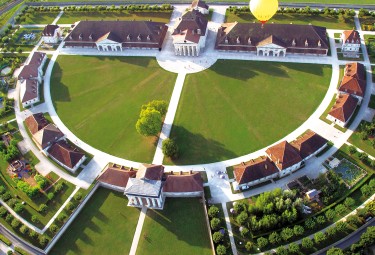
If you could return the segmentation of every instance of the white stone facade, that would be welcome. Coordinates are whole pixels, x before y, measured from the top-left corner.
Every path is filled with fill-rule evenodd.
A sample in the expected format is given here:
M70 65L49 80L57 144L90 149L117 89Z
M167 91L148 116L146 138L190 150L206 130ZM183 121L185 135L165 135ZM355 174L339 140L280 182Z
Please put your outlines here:
M56 28L53 34L49 35L46 35L42 36L42 39L44 43L49 44L57 44L59 42L62 32L61 34L61 30L60 28Z
M269 45L259 46L257 48L257 56L270 56L281 57L285 57L286 53L286 48L275 44L267 44Z

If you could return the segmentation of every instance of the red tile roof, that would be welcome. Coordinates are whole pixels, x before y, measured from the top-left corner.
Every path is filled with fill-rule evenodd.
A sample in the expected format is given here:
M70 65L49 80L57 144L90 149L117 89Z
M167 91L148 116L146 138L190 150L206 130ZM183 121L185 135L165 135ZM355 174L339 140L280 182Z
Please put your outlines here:
M74 147L70 145L65 141L59 141L54 144L48 149L48 153L54 158L61 163L70 168L73 169L78 163L85 155L75 147Z
M40 145L42 149L44 149L51 145L58 140L64 136L64 134L53 124L49 124L34 134L33 136L36 142Z
M314 132L310 130L309 129L306 133L299 137L290 144L299 151L300 155L303 159L314 153L319 149L324 146L327 142L327 140Z
M297 150L286 141L284 141L271 147L266 150L267 155L269 156L271 160L275 163L278 168L278 169L282 170L292 166L302 161L302 159Z
M58 25L54 25L48 24L50 25L45 26L44 30L42 31L42 35L45 36L53 36L55 32L55 30L59 28L59 26Z
M339 95L334 106L332 108L328 114L337 119L345 123L347 122L354 112L356 108L358 101L358 99L348 94L341 94L343 95Z
M108 166L102 173L98 178L98 181L112 185L120 187L125 188L128 182L129 178L131 178L135 177L137 172L133 170L128 170L111 166Z
M31 115L25 119L25 123L29 130L31 134L35 134L37 132L42 129L50 123L45 119L43 113L37 113L32 115Z
M261 157L256 159L255 159L240 165L234 167L234 175L236 180L238 184L243 184L247 183L269 176L278 172L280 172L279 171L271 160L267 157Z
M184 175L168 175L163 187L163 192L196 192L203 191L203 181L199 172L194 174Z
M343 40L345 43L349 43L354 44L352 43L359 44L360 44L360 37L358 31L354 30L347 30L343 31Z
M34 79L38 78L38 67L37 67L33 65L24 65L24 66L18 76L18 79L22 80L23 79Z
M360 80L352 76L343 76L339 89L339 91L346 92L350 94L356 95L362 97L364 96L366 88L366 83L364 80Z
M22 99L21 98L22 103L24 103L37 98L38 96L38 82L35 80L34 80L27 79L22 82L21 86L23 86L25 87L21 89L21 92L24 91L24 94L21 93Z
M206 17L197 10L193 10L184 13L182 17L178 20L173 33L172 36L175 40L184 41L184 40L196 43L198 43L201 36L204 36L206 33L208 21Z
M365 80L366 78L364 65L360 63L356 62L352 62L354 63L350 63L346 64L344 71L344 75L346 76L350 76L361 80Z
M155 180L161 180L163 176L164 172L164 166L160 165L145 164L141 164L137 172L137 174L136 178L140 179Z
M191 9L192 7L193 9L197 7L203 8L208 10L209 8L209 7L206 3L205 1L199 0L194 0L191 5Z

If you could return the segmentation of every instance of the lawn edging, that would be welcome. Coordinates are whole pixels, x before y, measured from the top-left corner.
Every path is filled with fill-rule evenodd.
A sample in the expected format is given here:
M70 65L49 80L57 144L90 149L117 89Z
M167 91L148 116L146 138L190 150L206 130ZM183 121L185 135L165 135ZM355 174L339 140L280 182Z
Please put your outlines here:
M95 184L95 185L92 189L85 197L81 203L80 203L76 209L70 216L60 229L58 233L53 237L44 250L44 251L47 255L49 252L60 238L68 228L90 199L97 189L101 186L99 182Z

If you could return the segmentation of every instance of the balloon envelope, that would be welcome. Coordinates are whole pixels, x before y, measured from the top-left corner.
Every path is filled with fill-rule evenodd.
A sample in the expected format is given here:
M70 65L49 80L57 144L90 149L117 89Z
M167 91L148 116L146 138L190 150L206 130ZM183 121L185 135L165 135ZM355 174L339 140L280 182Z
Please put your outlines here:
M251 0L250 3L250 9L252 13L261 23L265 23L267 21L277 12L278 8L278 0Z

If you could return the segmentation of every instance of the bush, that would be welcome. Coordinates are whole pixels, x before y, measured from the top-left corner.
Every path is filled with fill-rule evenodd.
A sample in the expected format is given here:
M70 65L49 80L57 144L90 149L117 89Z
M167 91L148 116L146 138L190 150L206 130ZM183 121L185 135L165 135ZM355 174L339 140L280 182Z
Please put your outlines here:
M248 241L245 246L245 248L249 253L254 247L254 243L250 241Z
M1 197L2 199L2 200L6 202L7 201L12 197L9 191L5 192L4 195L3 193Z
M32 215L31 220L33 223L38 223L39 221L39 219L37 215Z
M66 206L66 207L69 211L73 211L75 208L75 204L71 202L69 202Z
M288 255L288 250L283 246L281 246L276 249L276 254L279 255Z
M16 246L15 248L14 248L17 253L21 255L29 255L29 253L21 248Z
M352 155L356 153L357 151L356 147L352 145L350 146L349 147L349 153Z
M217 255L226 255L226 247L223 245L218 245L216 249L216 251Z
M326 218L322 215L321 215L316 218L316 222L321 225L325 224L326 220Z
M14 218L13 215L12 215L8 213L5 219L7 222L11 222L13 219Z
M222 235L221 232L217 231L219 232L215 232L212 237L215 244L216 243L220 243L223 239L224 235L223 237L223 233Z
M5 216L7 213L7 209L5 207L1 206L0 207L0 217L5 217Z
M30 230L29 233L29 237L33 239L35 239L37 236L37 232L33 230Z
M266 238L262 237L261 237L257 239L257 244L260 249L261 249L267 246L268 244L268 240Z
M328 221L332 221L334 218L336 214L334 211L335 210L329 209L325 212L325 215Z
M20 226L21 222L17 219L13 219L11 223L12 228L16 229L17 228Z
M22 224L22 225L19 230L20 232L21 233L25 235L25 233L26 235L28 231L28 227L27 226Z
M61 222L64 222L67 217L67 215L63 212L61 213L57 216L57 220Z
M8 205L13 208L16 204L18 201L17 199L13 198L8 201Z
M340 204L336 206L335 209L336 213L340 215L346 214L345 213L347 210L344 205Z
M213 218L210 222L210 223L212 230L218 230L220 228L221 224L221 220L218 218Z
M217 216L219 212L219 209L215 206L211 206L208 211L208 216L211 218L213 218Z
M328 250L327 251L326 255L344 255L343 251L339 248L333 247Z
M48 200L52 200L54 197L54 193L50 192L47 194L47 196Z
M176 143L173 139L167 138L162 143L162 151L164 155L172 159L177 159L178 157L178 147Z
M294 235L299 236L303 235L305 231L303 227L299 225L295 225L293 229Z
M11 246L12 244L12 243L8 238L1 234L0 235L0 241L1 241L7 245L7 246Z
M21 203L17 203L14 207L14 211L17 213L21 213L24 209L24 205Z
M241 236L245 238L248 233L249 233L249 229L245 227L242 227L241 234Z
M288 248L291 253L298 254L300 252L300 248L298 244L296 243L290 243L288 247Z
M362 223L360 218L356 215L351 215L347 217L346 222L351 225L358 227Z
M6 192L6 188L4 186L0 185L0 195L4 194Z
M81 200L83 196L81 192L77 192L74 197L75 200L77 201L81 201Z
M38 210L40 211L38 212L45 213L47 211L48 207L46 204L42 204L40 205Z
M318 244L324 242L326 239L326 237L324 233L322 232L318 232L314 234L314 240L316 244Z
M304 238L303 238L301 243L302 247L308 249L312 248L314 244L312 240L310 238L306 237Z
M31 198L38 194L39 192L39 188L37 187L33 187L27 183L23 181L19 180L17 183L17 188L18 188L28 196Z
M281 241L280 235L276 232L274 232L270 234L268 239L271 244L274 245L279 244Z
M56 234L58 232L59 228L57 225L53 224L49 227L49 230L54 234Z
M246 222L248 218L248 216L247 212L244 211L242 212L238 215L236 219L237 223L241 224L239 225L244 225Z
M43 176L38 174L34 177L35 180L38 184L41 189L42 189L48 184L48 180Z
M44 247L49 241L49 240L46 236L42 235L39 236L39 241L40 245Z
M308 229L312 230L316 227L316 223L314 219L315 218L308 218L305 222L305 227Z
M63 183L59 183L55 185L55 193L60 192L63 188Z

